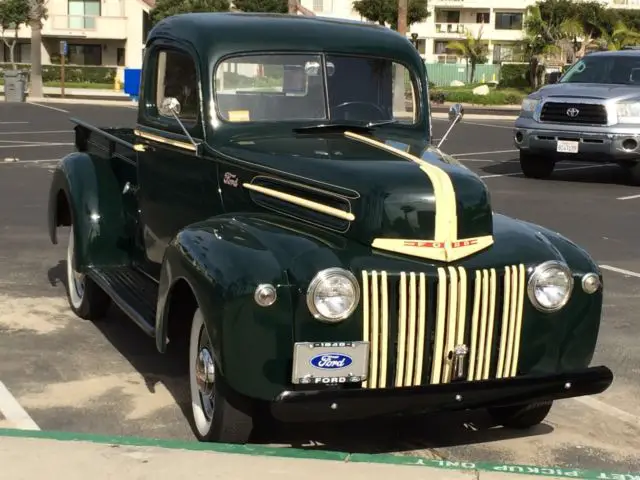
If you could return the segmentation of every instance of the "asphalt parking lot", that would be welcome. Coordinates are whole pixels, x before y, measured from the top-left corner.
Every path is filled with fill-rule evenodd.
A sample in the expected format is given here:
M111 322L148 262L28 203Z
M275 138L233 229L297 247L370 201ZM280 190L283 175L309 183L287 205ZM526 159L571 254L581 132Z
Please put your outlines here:
M127 435L190 440L194 438L183 412L188 406L183 374L173 359L158 355L152 342L114 308L107 320L93 324L70 315L61 281L66 245L53 246L49 242L46 225L49 180L56 161L74 148L71 115L101 126L134 126L136 112L133 108L91 105L49 103L45 104L0 104L0 412L0 428L9 426L113 435ZM632 472L640 470L640 324L636 316L640 302L640 262L636 229L640 219L640 188L628 185L618 167L561 163L549 182L522 178L511 138L511 121L466 119L452 133L442 148L481 176L489 186L495 211L554 228L587 249L603 268L606 288L604 314L598 348L593 364L607 364L616 374L613 386L600 396L557 402L545 424L526 434L492 427L481 413L439 416L404 425L392 422L357 424L350 428L333 429L323 426L292 431L274 430L270 441L279 445L356 452L403 452L413 455L457 461L491 461ZM434 120L434 137L440 137L448 124L444 119Z

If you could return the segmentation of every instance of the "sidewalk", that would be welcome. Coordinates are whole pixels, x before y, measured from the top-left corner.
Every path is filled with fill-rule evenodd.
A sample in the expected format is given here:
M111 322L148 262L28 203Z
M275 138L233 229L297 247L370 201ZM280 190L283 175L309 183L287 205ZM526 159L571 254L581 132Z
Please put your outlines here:
M127 102L131 102L132 100L130 96L121 91L109 89L95 89L73 88L65 88L65 98L88 100L106 100ZM61 98L61 88L57 87L50 87L44 86L42 91L46 99ZM4 98L4 86L0 84L0 97ZM28 96L28 99L34 101L35 99Z
M130 479L174 479L186 476L230 480L258 479L263 480L328 480L370 480L394 478L405 480L503 480L512 479L531 480L542 477L553 478L573 478L599 480L634 480L639 475L544 466L511 465L483 462L476 463L423 458L407 455L377 454L363 454L252 445L235 445L119 437L110 437L87 434L4 429L0 429L0 479L22 480L49 477L53 471L66 480L97 480L117 478Z

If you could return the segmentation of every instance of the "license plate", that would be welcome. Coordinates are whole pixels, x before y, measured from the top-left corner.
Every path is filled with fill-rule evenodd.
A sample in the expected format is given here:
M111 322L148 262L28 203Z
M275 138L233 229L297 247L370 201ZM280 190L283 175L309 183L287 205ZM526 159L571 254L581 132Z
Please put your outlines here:
M564 153L578 153L579 147L579 141L569 141L557 140L557 152Z
M341 384L365 381L368 374L369 354L369 342L356 341L354 342L298 342L294 344L292 382L296 384Z

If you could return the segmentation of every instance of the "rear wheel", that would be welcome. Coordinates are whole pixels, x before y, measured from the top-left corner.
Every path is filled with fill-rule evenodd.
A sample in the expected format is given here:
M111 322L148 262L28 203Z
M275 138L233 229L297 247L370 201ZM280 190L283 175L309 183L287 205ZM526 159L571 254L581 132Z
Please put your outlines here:
M89 320L95 320L105 317L111 303L110 297L92 280L87 276L77 271L75 265L75 243L74 228L72 224L69 230L69 235L67 252L66 279L67 295L70 307L75 314L81 318Z
M201 311L196 309L192 322L189 346L189 376L193 421L195 434L200 441L231 443L247 443L253 429L253 419L251 415L240 410L230 403L220 386L220 380L216 376L216 363L213 355L213 351Z
M489 413L496 423L508 428L519 429L528 429L542 423L549 413L554 402L541 402L531 404L502 407L490 408Z
M553 172L555 165L555 161L551 158L547 158L520 151L520 164L522 172L526 177L540 179L546 179L550 177Z

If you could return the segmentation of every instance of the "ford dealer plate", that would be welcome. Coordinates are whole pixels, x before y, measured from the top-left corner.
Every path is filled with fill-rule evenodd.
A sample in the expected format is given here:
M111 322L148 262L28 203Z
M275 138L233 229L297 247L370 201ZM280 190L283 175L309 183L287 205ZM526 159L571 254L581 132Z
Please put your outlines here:
M579 149L579 141L569 141L557 140L557 152L566 153L578 153Z
M299 342L294 344L292 382L296 384L340 384L365 381L368 374L369 354L369 342L357 341L355 342Z

